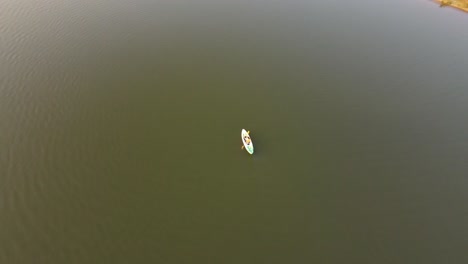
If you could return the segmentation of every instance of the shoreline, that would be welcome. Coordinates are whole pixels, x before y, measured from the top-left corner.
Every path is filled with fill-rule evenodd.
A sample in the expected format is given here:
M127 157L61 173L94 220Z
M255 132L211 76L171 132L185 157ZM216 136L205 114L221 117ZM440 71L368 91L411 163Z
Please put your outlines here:
M454 8L462 11L468 13L468 0L454 0L450 1L444 0L432 0L435 2L439 4L441 8L442 7L452 7Z

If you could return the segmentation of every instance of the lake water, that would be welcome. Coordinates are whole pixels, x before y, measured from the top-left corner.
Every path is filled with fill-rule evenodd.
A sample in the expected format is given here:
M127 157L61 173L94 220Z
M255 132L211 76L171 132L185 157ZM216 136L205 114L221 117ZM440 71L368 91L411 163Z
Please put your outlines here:
M467 263L468 227L468 15L427 1L335 1L239 1L182 1L0 0L0 263L234 263L401 263ZM240 129L250 130L256 151L252 156L241 148Z

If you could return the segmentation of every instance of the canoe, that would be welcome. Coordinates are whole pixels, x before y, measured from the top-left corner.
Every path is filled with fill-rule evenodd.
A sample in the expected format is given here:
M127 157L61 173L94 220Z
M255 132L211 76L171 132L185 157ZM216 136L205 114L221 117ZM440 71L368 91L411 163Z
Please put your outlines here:
M242 141L246 150L249 154L253 154L254 152L253 142L252 141L250 137L249 132L244 129L242 129L241 134ZM248 143L247 144L246 139L250 139L250 142Z

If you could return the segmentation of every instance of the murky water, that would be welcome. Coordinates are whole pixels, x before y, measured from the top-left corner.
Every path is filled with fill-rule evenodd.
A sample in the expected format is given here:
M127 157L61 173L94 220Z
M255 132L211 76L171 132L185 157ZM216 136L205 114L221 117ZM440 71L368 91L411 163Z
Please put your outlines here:
M455 10L438 8L436 4L417 1L318 1L62 1L0 0L0 263L393 263L467 263L468 227L468 121L468 32L465 28L468 16ZM256 149L253 157L241 148L240 129L249 129Z

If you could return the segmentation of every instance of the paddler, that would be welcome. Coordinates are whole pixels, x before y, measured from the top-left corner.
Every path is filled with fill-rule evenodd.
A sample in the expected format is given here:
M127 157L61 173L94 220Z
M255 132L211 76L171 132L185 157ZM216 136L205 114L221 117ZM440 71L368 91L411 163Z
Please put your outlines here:
M251 140L249 136L247 135L243 137L245 138L244 139L247 145L250 145Z

